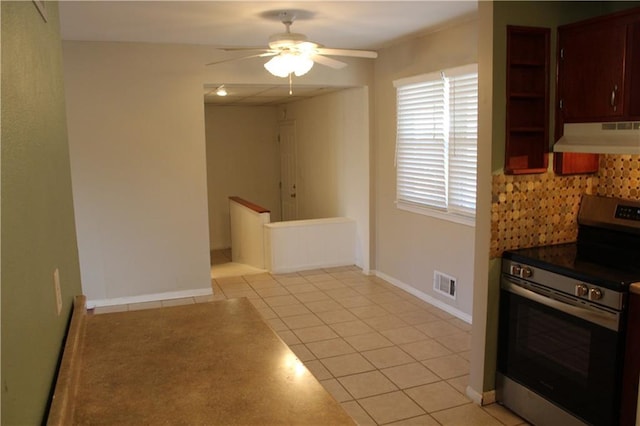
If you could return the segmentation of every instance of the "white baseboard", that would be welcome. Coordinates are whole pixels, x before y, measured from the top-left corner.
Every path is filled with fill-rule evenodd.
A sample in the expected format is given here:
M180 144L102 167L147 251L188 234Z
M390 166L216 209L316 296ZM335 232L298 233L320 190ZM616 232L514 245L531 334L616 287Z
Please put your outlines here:
M138 303L150 302L164 300L211 295L213 293L211 287L206 288L186 290L142 295L135 296L106 299L87 300L87 309L91 309L97 307L111 306Z
M476 404L482 406L488 405L496 402L495 390L490 391L481 393L475 390L468 385L466 388L466 395Z
M281 266L274 269L268 270L272 274L285 274L318 269L326 269L342 267L351 266L356 264L348 261L344 262L326 263L325 262L319 263L312 263L300 265L290 266Z
M462 311L413 287L405 283L387 275L379 271L373 271L374 275L381 278L395 286L402 289L407 292L430 304L435 306L456 317L469 324L472 324L472 316Z

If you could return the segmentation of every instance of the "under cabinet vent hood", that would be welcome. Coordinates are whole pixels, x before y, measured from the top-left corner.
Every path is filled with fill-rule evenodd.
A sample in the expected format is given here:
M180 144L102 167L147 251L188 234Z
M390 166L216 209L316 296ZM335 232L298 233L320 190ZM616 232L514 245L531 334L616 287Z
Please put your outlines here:
M597 154L640 154L640 122L633 122L579 123L568 123L564 125L564 136L560 138L553 148L554 152L592 153Z

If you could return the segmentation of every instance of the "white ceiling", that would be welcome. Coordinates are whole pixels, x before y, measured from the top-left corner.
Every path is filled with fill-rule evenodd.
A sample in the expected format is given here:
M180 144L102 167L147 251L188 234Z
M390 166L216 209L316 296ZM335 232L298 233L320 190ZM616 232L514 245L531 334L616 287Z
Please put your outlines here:
M73 1L63 0L59 2L61 33L63 40L117 41L200 44L216 47L266 47L269 35L285 31L277 16L278 11L294 11L296 18L291 31L306 34L310 40L331 48L362 49L376 50L405 37L429 32L453 21L462 20L477 12L477 1L307 1L285 2L257 1ZM239 86L237 99L207 96L207 102L240 102L244 104L278 104L284 99L290 102L294 99L288 95L288 87L259 87ZM296 92L298 98L318 95L317 88L300 88ZM212 89L205 88L205 95Z

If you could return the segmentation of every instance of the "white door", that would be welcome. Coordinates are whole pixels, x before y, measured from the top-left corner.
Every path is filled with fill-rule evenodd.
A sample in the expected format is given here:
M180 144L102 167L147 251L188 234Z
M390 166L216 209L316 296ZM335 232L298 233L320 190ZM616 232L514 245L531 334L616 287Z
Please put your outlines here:
M297 219L297 193L296 180L297 162L296 149L295 126L295 121L285 121L280 123L279 131L281 174L280 188L282 219L284 221Z

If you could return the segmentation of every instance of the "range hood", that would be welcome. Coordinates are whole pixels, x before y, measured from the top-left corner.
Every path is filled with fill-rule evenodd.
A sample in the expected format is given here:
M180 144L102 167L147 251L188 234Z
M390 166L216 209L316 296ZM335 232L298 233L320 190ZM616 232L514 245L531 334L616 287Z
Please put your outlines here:
M597 154L640 154L640 121L638 122L618 122L596 123L566 123L564 126L564 136L560 138L553 148L554 152L592 153Z

